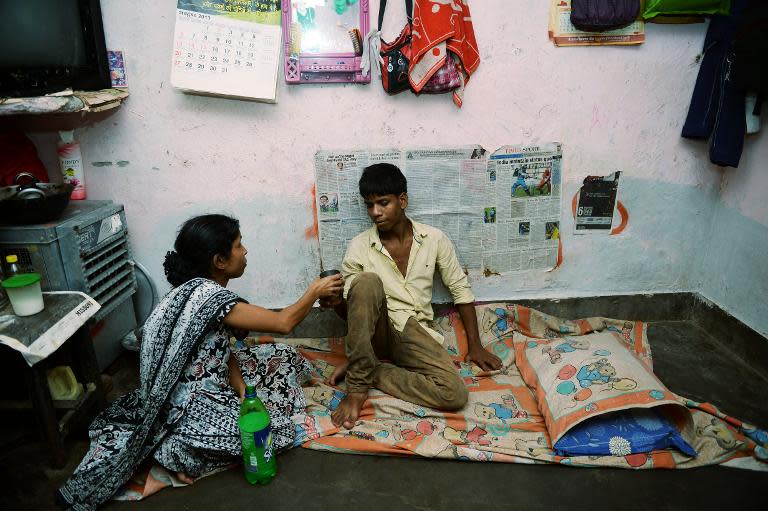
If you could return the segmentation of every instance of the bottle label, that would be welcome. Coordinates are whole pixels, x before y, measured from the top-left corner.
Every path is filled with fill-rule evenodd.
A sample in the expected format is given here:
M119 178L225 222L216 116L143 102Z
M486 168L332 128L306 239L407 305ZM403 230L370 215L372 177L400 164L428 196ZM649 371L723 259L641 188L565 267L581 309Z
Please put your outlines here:
M272 456L272 437L271 428L266 428L270 430L264 444L264 457L266 462L268 463Z
M269 462L272 456L272 438L271 425L268 425L267 427L253 434L254 438L254 443L257 448L262 448L264 451L264 457L266 462Z
M253 473L257 473L259 469L259 462L263 459L263 463L269 463L273 455L272 448L272 438L271 425L266 426L268 427L252 433L248 432L243 432L241 436L245 463L245 471Z
M64 182L70 184L74 187L71 198L77 200L81 200L86 198L85 181L83 169L82 158L80 151L80 147L78 143L59 144L58 151L60 166Z

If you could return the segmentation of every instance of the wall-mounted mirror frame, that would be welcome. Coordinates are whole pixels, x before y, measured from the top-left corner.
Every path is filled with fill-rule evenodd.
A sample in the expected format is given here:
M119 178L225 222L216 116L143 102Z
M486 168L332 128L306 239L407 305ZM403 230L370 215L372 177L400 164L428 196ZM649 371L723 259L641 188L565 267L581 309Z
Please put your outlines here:
M282 19L284 54L284 73L286 82L290 84L311 83L370 83L370 74L363 76L361 70L363 39L368 33L370 27L369 14L369 0L282 0Z

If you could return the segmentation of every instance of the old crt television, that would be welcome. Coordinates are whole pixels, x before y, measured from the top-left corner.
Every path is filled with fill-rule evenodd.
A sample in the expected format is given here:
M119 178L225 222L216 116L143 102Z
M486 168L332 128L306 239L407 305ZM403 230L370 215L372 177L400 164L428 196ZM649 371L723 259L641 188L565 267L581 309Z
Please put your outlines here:
M0 0L0 97L21 97L38 96L71 88L78 90L99 90L111 86L99 0Z

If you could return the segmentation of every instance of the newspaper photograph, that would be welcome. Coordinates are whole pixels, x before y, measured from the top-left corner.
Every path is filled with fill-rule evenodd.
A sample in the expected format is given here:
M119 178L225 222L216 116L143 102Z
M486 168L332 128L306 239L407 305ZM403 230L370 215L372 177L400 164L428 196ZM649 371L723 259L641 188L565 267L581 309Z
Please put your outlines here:
M371 226L363 200L359 195L358 182L363 169L369 165L381 162L396 164L408 180L408 216L418 222L429 224L445 232L454 244L460 261L465 268L494 273L553 268L556 261L559 232L560 165L561 153L559 144L547 144L542 146L524 146L503 148L493 155L502 154L504 158L487 157L485 149L478 145L452 148L431 148L331 151L319 151L315 157L316 191L321 263L324 268L339 268L349 242L357 235ZM519 234L524 228L516 224L527 223L525 236ZM516 220L515 235L508 231Z

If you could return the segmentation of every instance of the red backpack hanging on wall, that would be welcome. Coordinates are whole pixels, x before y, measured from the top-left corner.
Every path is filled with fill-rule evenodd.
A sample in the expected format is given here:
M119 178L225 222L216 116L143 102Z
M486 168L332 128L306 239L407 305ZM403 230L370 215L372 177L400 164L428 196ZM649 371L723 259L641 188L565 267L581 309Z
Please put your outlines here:
M429 25L425 26L424 21L420 15L414 24L411 14L421 12L418 0L414 11L413 0L405 0L408 21L396 39L391 42L382 41L380 37L387 0L381 0L378 19L378 30L373 30L366 39L366 50L363 57L363 75L368 73L372 54L379 60L383 89L390 94L396 94L408 89L415 93L422 93L436 94L454 92L454 100L459 107L462 102L456 100L456 90L461 89L463 97L463 87L469 75L461 58L445 49L452 47L462 55L466 53L478 55L469 65L472 72L479 63L479 55L475 51L465 51L462 45L468 42L475 49L474 35L471 30L465 35L464 20L468 19L468 9L463 2L452 2L438 7L443 9L441 16L432 17L436 12L430 9ZM428 31L453 30L440 39L439 48L415 42L412 35L417 29L417 38L422 38ZM448 28L458 24L461 37L451 41L451 34L458 31ZM415 46L418 53L415 69L411 61ZM376 51L379 42L381 47Z

